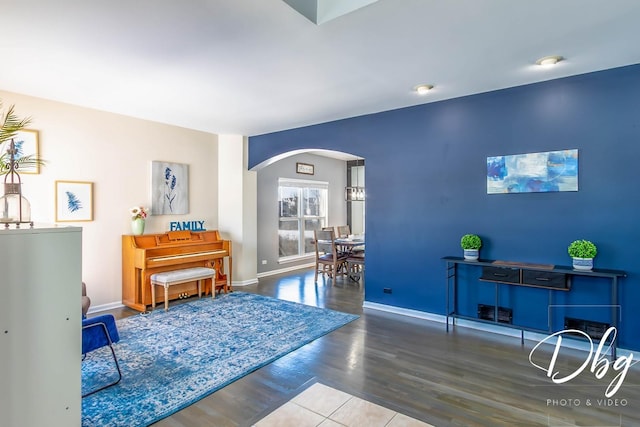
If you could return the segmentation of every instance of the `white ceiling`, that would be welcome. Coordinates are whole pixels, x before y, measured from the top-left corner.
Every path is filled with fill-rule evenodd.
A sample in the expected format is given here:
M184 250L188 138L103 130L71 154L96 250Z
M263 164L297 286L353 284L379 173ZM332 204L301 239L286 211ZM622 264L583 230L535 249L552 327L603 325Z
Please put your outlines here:
M0 40L0 89L220 134L255 135L588 72L640 62L640 0L380 0L317 26L281 0L56 0L3 0L0 6L2 33ZM536 59L548 55L563 55L566 59L550 70L534 65ZM422 82L436 86L425 98L414 94L411 89Z

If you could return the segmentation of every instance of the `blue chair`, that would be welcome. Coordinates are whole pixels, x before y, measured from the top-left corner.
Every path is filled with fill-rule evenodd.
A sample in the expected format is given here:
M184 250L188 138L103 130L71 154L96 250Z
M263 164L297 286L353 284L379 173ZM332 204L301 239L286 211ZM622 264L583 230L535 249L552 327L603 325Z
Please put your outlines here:
M118 379L99 388L82 395L83 398L109 387L119 383L122 378L120 367L112 344L119 342L119 336L114 316L109 314L88 318L82 319L82 347L83 361L87 353L109 345L118 374Z

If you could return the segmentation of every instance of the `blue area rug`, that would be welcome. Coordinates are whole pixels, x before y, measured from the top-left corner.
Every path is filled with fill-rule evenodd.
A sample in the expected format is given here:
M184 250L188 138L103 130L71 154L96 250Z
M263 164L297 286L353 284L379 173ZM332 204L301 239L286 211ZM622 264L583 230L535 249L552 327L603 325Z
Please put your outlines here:
M358 316L285 301L253 294L235 292L212 299L206 298L171 307L167 313L161 308L145 316L134 316L117 321L121 340L116 346L116 353L120 362L123 376L121 383L83 399L82 427L147 426L178 411L251 372L304 345L358 318ZM88 354L82 365L82 380L83 392L93 389L117 375L108 347Z

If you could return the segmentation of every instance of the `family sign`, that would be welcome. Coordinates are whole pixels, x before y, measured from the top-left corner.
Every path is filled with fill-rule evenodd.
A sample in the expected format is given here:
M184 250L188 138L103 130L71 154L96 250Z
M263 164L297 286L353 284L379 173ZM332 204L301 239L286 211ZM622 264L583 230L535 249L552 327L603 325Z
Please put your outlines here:
M197 221L173 221L169 223L170 229L169 231L182 231L186 230L195 231L207 231L204 227L205 221L195 220Z

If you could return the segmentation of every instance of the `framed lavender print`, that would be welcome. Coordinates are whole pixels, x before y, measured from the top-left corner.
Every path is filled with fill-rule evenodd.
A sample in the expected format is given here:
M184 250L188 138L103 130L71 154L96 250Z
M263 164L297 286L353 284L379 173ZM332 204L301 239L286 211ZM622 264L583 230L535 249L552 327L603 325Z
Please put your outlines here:
M55 181L55 222L80 222L93 220L93 182L69 181Z
M189 213L188 165L177 163L157 161L152 161L151 175L152 193L151 215L184 214Z
M578 149L573 149L555 151L487 157L487 194L515 193L548 192L578 191Z

